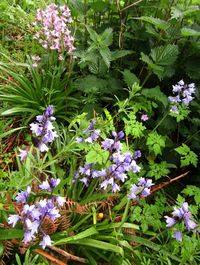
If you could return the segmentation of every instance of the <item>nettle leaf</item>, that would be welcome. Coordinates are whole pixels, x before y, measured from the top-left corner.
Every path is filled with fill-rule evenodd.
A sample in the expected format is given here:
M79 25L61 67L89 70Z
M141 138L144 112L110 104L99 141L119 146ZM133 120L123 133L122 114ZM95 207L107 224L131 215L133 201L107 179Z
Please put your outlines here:
M185 5L181 4L183 5L177 5L172 7L171 10L171 19L176 18L174 19L181 18L182 18L186 16L190 15L194 12L200 11L199 10L199 9L198 5L191 5L191 4L185 8Z
M168 165L166 161L162 161L161 163L155 163L154 161L150 161L149 164L149 169L151 169L147 172L146 176L149 177L154 177L156 180L164 176L165 176L170 173L170 170L168 169Z
M184 27L184 28L181 29L181 35L184 37L196 36L200 36L200 32L193 29Z
M178 47L177 45L169 44L165 46L163 46L157 47L153 49L151 49L151 51L150 55L153 60L156 64L158 64L162 66L166 66L171 65L176 61L179 51L178 52Z
M108 47L101 47L99 51L105 63L108 68L110 67L111 57L111 53Z
M131 86L135 83L138 83L139 85L140 81L135 74L131 73L130 70L126 69L123 71L123 76L124 80L128 87L133 87Z
M101 43L106 46L110 46L112 44L113 40L113 32L112 28L108 28L102 33L101 38Z
M168 44L168 45L157 47L153 49L151 49L149 56L145 55L146 54L141 53L141 60L147 63L147 64L149 68L153 73L157 75L160 80L167 76L168 77L172 76L174 72L174 68L172 66L175 62L179 53L177 45Z
M152 24L159 29L164 30L166 30L170 25L169 23L163 20L157 18L144 16L141 16L139 19L141 20Z
M196 167L197 167L198 157L194 152L190 150L190 148L185 144L181 144L183 145L175 149L176 152L181 155L181 167L187 166L191 164Z
M157 101L159 101L165 106L163 107L167 107L168 103L168 99L166 95L162 92L161 91L159 86L154 87L156 88L142 89L141 93L145 96L145 97L153 99Z
M113 61L128 55L133 53L133 51L127 50L115 50L117 51L112 51L111 54L111 61Z
M166 147L165 146L166 137L158 134L157 132L152 132L148 135L146 144L147 144L149 151L149 152L153 152L155 155L162 154L162 148Z
M130 112L127 116L128 119L125 118L123 119L125 124L125 132L127 136L130 135L136 138L143 136L143 132L146 128L142 123L137 121L136 115L132 112Z
M109 152L102 149L100 145L96 143L95 142L92 146L91 150L87 153L86 158L86 164L90 164L92 163L96 164L97 163L101 165L105 164L109 155Z

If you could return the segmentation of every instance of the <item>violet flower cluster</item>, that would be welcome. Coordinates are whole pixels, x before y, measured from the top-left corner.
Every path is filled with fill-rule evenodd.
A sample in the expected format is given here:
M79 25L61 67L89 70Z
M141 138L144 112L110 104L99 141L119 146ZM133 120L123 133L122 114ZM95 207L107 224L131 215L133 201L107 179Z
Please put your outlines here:
M49 150L49 148L47 145L48 143L52 143L57 136L58 138L58 136L52 123L53 120L54 122L56 118L52 116L54 110L53 106L48 106L44 114L42 115L38 115L36 118L37 122L34 122L30 124L30 130L40 139L38 147L41 152L44 152Z
M37 9L36 20L34 23L35 26L39 26L40 30L35 34L35 39L37 39L42 46L46 49L57 50L59 54L59 59L63 61L63 54L66 50L70 54L75 50L74 43L74 39L69 29L69 25L73 22L69 8L65 5L60 6L55 4L50 4L45 10Z
M100 135L100 131L99 129L95 129L95 120L93 119L90 123L90 124L86 130L84 130L82 139L81 137L77 137L76 139L76 143L84 143L82 142L89 143L93 143L97 141Z
M135 157L132 156L130 152L122 153L121 151L122 147L122 143L119 141L124 137L124 133L122 131L118 133L113 131L112 134L113 138L108 138L102 141L101 142L101 148L106 151L108 151L108 157L106 165L101 170L97 170L94 163L88 164L84 164L86 165L80 167L78 171L75 175L74 182L78 179L82 182L87 186L88 186L91 179L100 179L100 188L106 190L112 190L112 192L116 192L120 191L120 182L124 183L128 176L128 172L131 171L135 173L139 172L141 168L137 164L134 158L142 156L139 150L135 153Z
M177 113L179 113L178 109L178 105L181 103L186 105L190 105L189 104L194 98L193 96L196 90L195 84L193 83L186 85L183 80L180 80L177 84L172 86L173 88L172 90L173 94L177 94L174 96L170 96L168 97L169 101L172 105L170 111L171 112L179 114Z
M28 200L31 193L31 187L29 186L25 191L20 191L16 197L16 201L22 204L23 208L21 212L17 214L10 215L8 219L8 223L15 227L18 222L21 222L25 231L24 236L22 242L26 244L30 243L32 240L36 239L36 236L42 237L42 241L40 243L43 249L47 246L51 245L53 241L51 240L50 236L44 232L42 224L46 217L50 218L54 222L56 218L60 217L59 211L59 207L63 206L65 202L65 198L57 196L52 196L48 199L44 198L36 201L35 204L28 204ZM52 193L55 188L59 183L61 179L55 179L51 178L48 182L48 180L44 181L41 185L39 185L40 190L46 190Z
M180 208L176 208L175 206L173 213L172 211L172 217L166 216L164 216L166 220L167 225L165 226L170 227L171 227L178 223L182 223L183 222L187 230L189 231L195 228L198 225L193 221L191 219L192 215L190 211L188 209L188 203L186 202L184 202ZM176 230L173 236L177 241L182 241L182 234L180 231Z
M139 200L141 198L148 197L146 196L150 195L150 187L154 185L154 184L151 179L146 179L142 177L138 179L138 185L134 184L131 185L130 191L129 198L133 200Z

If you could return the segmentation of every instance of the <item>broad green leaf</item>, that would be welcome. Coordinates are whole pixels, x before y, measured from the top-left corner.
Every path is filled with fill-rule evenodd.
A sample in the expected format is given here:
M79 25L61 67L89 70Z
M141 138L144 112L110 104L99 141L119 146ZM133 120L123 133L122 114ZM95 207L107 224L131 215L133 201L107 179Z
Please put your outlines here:
M152 24L156 27L162 30L166 30L170 25L169 23L163 20L157 18L144 16L141 16L139 19L141 20Z
M184 27L184 28L181 29L181 35L184 37L196 36L200 36L200 31L197 31L193 29Z
M163 254L164 255L168 256L172 259L178 262L182 261L177 257L175 256L170 252L169 252L161 245L159 245L155 243L150 240L140 237L133 235L124 235L124 238L128 240L132 241L141 245L143 245L155 251Z
M115 50L117 51L112 51L111 54L111 61L113 61L128 55L133 53L133 51L127 50Z
M164 105L165 109L168 105L168 99L166 95L162 92L161 91L159 86L157 86L154 88L142 89L141 93L143 93L141 94L148 98L153 99L160 102Z
M128 69L125 69L123 72L123 77L125 82L128 87L133 87L131 86L135 83L138 83L139 85L140 81L134 73L130 73L132 72Z
M0 240L16 239L19 239L23 237L24 233L24 231L20 229L0 229Z
M89 228L84 231L77 234L73 236L61 239L57 241L55 241L54 245L58 245L68 243L76 242L83 239L87 237L89 237L98 233L98 232L95 227L91 227Z
M120 254L123 258L124 254L123 248L120 247L112 244L110 243L105 242L93 239L87 238L89 239L82 239L74 241L67 242L68 244L72 244L88 246L95 248L101 249L104 250L113 252L119 254Z
M108 47L101 47L99 51L105 63L108 68L110 67L111 57L111 53Z

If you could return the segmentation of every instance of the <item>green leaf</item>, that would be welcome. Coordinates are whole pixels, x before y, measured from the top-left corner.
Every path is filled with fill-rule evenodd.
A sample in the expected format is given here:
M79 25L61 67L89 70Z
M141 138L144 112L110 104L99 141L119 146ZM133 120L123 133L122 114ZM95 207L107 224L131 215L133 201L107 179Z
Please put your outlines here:
M113 61L128 55L133 53L133 51L127 50L115 50L117 51L112 51L111 54L111 61Z
M150 170L148 171L146 176L149 177L154 177L156 180L164 176L165 176L170 173L170 170L168 169L168 165L166 161L162 161L161 163L156 163L153 161L151 161L150 160L149 165Z
M200 36L200 31L197 31L193 29L184 27L184 28L181 29L181 35L184 37L196 36Z
M196 186L190 185L189 185L181 192L184 194L188 196L194 196L195 203L198 205L200 205L200 188Z
M168 104L168 99L166 95L162 92L161 91L159 86L157 86L154 88L142 89L141 93L143 93L141 94L148 98L155 99L153 100L161 102L164 106L166 108Z
M149 151L154 153L155 155L162 154L162 148L166 147L165 146L165 140L166 140L165 136L160 135L156 132L152 132L148 135L146 144L148 145Z
M138 83L139 85L140 81L135 74L131 73L129 69L125 69L123 72L123 76L124 80L128 87L133 87L131 86L135 83Z
M76 242L83 239L87 237L89 237L93 235L98 234L98 232L95 227L91 227L85 230L86 231L80 232L80 233L73 236L61 239L57 241L55 241L54 245L58 245L68 243Z
M133 241L137 243L145 246L157 252L161 253L166 256L168 256L172 259L178 262L182 261L177 257L175 256L170 252L169 252L161 245L156 244L150 240L140 237L132 235L124 235L124 238L128 240Z
M111 57L111 53L108 47L101 47L99 51L105 63L108 68L110 67Z
M87 153L86 158L86 164L88 164L95 163L93 164L99 163L101 165L105 164L106 161L109 155L109 152L102 149L100 145L96 143L92 145L92 149Z
M0 229L0 240L16 239L21 239L23 237L24 233L24 231L20 229Z
M136 138L143 136L143 131L147 128L143 125L144 124L136 120L136 115L132 112L130 112L127 116L128 119L124 118L123 118L125 125L125 131L127 136L130 135Z
M175 149L176 152L181 155L181 167L187 166L191 164L196 167L197 167L198 157L194 152L190 150L190 148L185 144L181 144L183 145Z
M109 46L112 44L113 40L113 32L112 28L108 28L102 33L101 37L101 41L103 45L108 47Z
M110 243L105 242L98 240L87 238L89 239L84 239L73 241L67 242L68 244L72 244L88 246L95 248L101 249L106 251L110 251L121 255L122 257L124 256L124 252L122 248L118 246L114 245Z
M157 18L144 16L141 16L139 19L141 20L152 24L159 29L164 30L166 30L170 25L169 23L163 20Z

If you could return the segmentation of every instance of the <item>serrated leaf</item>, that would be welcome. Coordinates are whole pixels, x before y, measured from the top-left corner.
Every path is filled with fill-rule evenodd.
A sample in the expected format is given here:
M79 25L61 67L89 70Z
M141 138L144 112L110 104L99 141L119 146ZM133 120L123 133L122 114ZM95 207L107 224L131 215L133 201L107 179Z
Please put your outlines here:
M200 36L200 32L193 29L184 27L184 28L181 29L181 35L184 37L196 36Z
M143 131L147 128L143 125L144 124L136 120L136 117L134 113L132 112L130 112L127 117L128 119L125 118L123 119L125 124L125 132L127 136L130 135L136 138L143 136Z
M153 49L151 49L151 51L150 55L154 62L159 65L162 66L167 66L172 64L176 61L179 51L178 52L178 47L177 45L169 44L165 46L163 46L157 47Z
M141 16L139 19L141 20L152 24L156 27L162 30L166 30L170 25L169 23L163 20L157 18L144 16Z
M154 87L156 88L142 89L141 93L145 96L145 97L153 99L162 103L164 106L166 108L168 104L168 99L166 95L162 92L161 91L159 86Z
M191 164L195 166L196 167L197 167L198 157L194 152L190 150L190 148L185 144L181 144L183 145L175 149L176 152L181 155L181 167L187 166Z
M139 80L135 74L131 73L129 69L125 69L123 72L123 77L125 82L128 87L132 87L132 86L134 83L138 83L138 85L140 81Z
M108 47L101 47L99 51L105 63L108 68L110 67L111 57L111 53Z
M127 50L118 50L111 52L111 61L113 61L128 55L133 53L133 51Z
M148 145L149 151L154 153L155 155L162 154L162 148L166 147L165 146L165 138L166 140L165 136L160 135L156 132L152 132L148 135L146 144Z
M166 161L162 161L161 163L155 163L154 161L150 161L149 164L149 168L150 170L148 171L146 176L149 177L154 177L156 180L162 177L167 175L168 173L169 175L170 170L168 169L168 165Z
M112 44L113 40L113 32L112 28L107 28L101 35L101 40L103 45L108 47L109 46Z
M98 164L103 165L106 161L109 155L109 152L102 149L100 145L98 144L93 144L92 149L87 153L86 158L86 164L90 164L95 163L93 164L100 163Z

